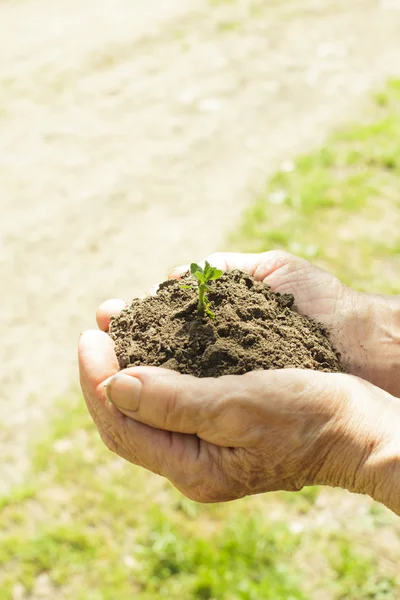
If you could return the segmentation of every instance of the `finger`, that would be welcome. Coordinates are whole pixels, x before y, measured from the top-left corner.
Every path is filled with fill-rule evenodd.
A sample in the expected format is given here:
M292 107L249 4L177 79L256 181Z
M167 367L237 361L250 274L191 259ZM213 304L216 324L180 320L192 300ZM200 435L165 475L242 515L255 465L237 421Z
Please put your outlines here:
M167 446L170 441L168 432L158 431L141 423L128 419L118 410L107 401L106 392L106 381L120 369L114 351L114 343L107 334L97 331L87 331L81 337L79 345L79 363L82 388L84 392L85 401L105 443L112 450L117 452L125 457L129 456L130 461L159 473L162 471L161 456L167 450Z
M183 277L190 269L190 265L182 265L175 268L169 273L168 278L169 279L179 279Z
M83 333L79 343L79 363L81 383L87 405L104 441L108 447L114 451L118 448L122 453L122 443L125 436L125 425L126 417L106 400L106 381L120 369L114 351L114 343L106 333L92 330ZM132 421L131 432L137 435L136 440L151 442L153 431L150 427ZM143 456L141 460L136 460L137 464L144 464ZM150 456L150 462L154 462Z
M234 269L240 269L251 274L255 269L261 254L230 253L215 253L208 256L205 260L199 261L199 265L204 267L206 260L214 267L223 271L226 271ZM186 272L190 271L190 265L183 265L173 269L169 275L169 278L181 278Z
M269 280L274 273L279 270L288 267L298 261L305 261L283 251L278 250L261 253L215 253L210 255L205 259L214 267L223 271L227 271L235 269L241 270L252 276L257 280L267 283L273 287L273 284ZM168 277L179 279L190 269L189 265L184 265L174 269ZM200 264L204 265L205 261L201 261Z
M80 381L84 397L88 410L100 432L103 439L107 443L103 436L106 432L114 439L114 443L119 439L113 435L113 431L118 432L125 416L107 401L106 394L106 381L118 372L119 366L114 350L114 342L106 333L95 330L91 330L83 333L80 339L78 350Z
M110 323L110 318L113 316L117 316L127 305L123 300L117 299L111 299L102 303L99 307L96 314L96 319L98 327L102 331L108 331Z
M230 449L218 447L203 441L196 436L157 430L143 424L124 417L128 426L129 446L115 443L113 438L108 434L102 436L103 440L108 448L129 462L163 476L170 480L176 488L193 500L200 502L219 502L231 500L238 495L226 486L224 473L219 466L229 458Z
M129 417L158 429L195 435L208 442L220 446L242 446L247 421L251 412L254 399L259 400L262 389L257 379L251 379L247 375L222 377L217 379L209 378L200 379L168 370L151 367L138 367L124 370L107 382L107 394L110 401L124 414Z
M277 431L287 422L288 414L295 413L301 405L307 405L308 399L325 395L329 374L297 369L274 370L250 372L244 375L225 376L218 378L198 378L155 367L136 367L122 371L107 383L107 394L111 402L128 417L158 429L195 435L213 445L225 447L249 447L260 442L265 434L265 425ZM337 378L330 377L329 382L330 389L335 389ZM327 407L329 415L334 402L331 397Z
M169 432L156 429L131 419L114 409L120 416L110 416L106 430L99 426L102 440L109 449L123 458L136 465L147 469L157 474L165 476L176 484L183 486L188 484L188 476L197 472L202 468L204 477L207 470L204 465L209 461L208 453L203 450L200 454L200 444L206 445L195 436Z
M108 448L131 462L167 477L181 487L190 483L190 479L198 474L199 480L204 480L205 473L210 470L210 454L204 443L194 436L160 430L129 418L107 401L105 384L108 378L116 373L119 367L114 351L114 344L107 334L97 331L87 331L81 337L79 348L79 362L82 387L87 405L104 441Z
M118 316L122 310L128 306L126 302L120 299L109 299L101 304L98 309L96 315L96 321L98 326L101 331L108 331L110 323L111 316ZM140 296L140 298L144 298L150 296L155 296L159 288L159 284L153 284L148 290L147 294Z
M113 340L104 332L94 330L90 330L83 333L79 342L78 352L80 376L82 386L85 392L91 397L96 394L99 387L104 384L105 380L114 375L119 371L119 365L115 353Z

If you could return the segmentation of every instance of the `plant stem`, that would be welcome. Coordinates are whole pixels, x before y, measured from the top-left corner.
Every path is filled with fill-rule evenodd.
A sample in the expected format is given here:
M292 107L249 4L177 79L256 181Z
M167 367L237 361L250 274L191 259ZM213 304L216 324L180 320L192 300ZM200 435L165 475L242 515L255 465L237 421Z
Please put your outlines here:
M203 311L204 313L205 309L204 295L205 293L205 287L204 285L200 285L199 288L199 296L198 309Z

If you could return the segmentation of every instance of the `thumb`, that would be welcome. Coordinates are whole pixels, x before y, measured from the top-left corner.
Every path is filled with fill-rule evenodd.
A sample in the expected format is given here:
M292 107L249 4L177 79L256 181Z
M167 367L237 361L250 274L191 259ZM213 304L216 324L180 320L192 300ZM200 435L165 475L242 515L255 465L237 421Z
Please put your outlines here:
M225 376L217 379L211 378L197 378L172 371L153 367L140 367L123 370L107 383L107 394L110 401L124 414L129 417L158 429L187 434L194 434L205 441L220 446L241 446L248 422L256 401L265 387L260 376L263 373L234 376Z

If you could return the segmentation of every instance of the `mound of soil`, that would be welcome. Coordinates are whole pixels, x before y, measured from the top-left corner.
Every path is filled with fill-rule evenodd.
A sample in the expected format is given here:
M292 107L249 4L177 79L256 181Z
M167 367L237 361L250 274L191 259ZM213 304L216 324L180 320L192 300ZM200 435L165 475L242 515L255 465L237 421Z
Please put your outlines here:
M115 343L116 354L121 368L148 365L163 367L199 377L216 377L228 374L239 374L262 369L301 368L332 372L342 371L339 361L340 357L331 344L326 330L318 323L296 312L293 295L282 295L273 292L266 286L240 271L234 270L223 274L219 280L212 282L213 291L208 293L215 319L202 315L197 308L197 290L182 288L182 284L195 283L188 273L181 281L169 280L161 284L156 295L134 301L116 317L112 318L109 333Z

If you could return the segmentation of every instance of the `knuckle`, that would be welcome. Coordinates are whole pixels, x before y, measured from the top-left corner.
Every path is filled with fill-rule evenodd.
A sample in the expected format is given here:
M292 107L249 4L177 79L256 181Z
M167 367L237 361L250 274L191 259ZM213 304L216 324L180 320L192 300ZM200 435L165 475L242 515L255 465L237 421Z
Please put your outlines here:
M170 393L167 397L164 407L164 413L162 426L166 430L173 430L180 431L184 420L189 418L188 409L187 411L189 389L186 383L186 376L178 375L175 380Z
M162 426L163 429L168 431L171 427L172 423L176 424L177 414L177 409L179 405L180 401L182 397L182 387L180 382L180 378L178 377L175 382L172 389L170 394L167 396L166 401L164 405L164 412Z
M292 261L296 258L293 254L283 250L273 250L267 251L262 253L261 256L262 260L267 260L274 263L278 266L282 266Z

